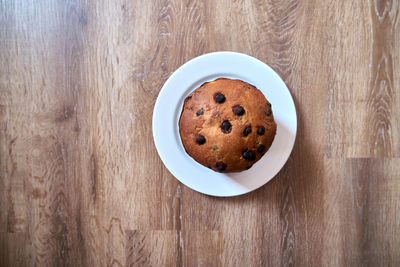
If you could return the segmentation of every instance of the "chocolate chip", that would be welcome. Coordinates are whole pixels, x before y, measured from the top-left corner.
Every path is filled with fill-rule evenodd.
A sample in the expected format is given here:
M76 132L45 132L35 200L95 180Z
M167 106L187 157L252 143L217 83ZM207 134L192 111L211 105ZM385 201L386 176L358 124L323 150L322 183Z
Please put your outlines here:
M198 145L203 145L206 141L205 137L203 135L197 134L196 136L196 140L195 140Z
M244 135L245 137L249 135L252 131L251 125L249 126L248 126L244 129L243 133L243 137Z
M271 103L267 103L267 105L271 108L272 107Z
M262 126L260 126L257 131L257 134L260 135L264 135L265 131L265 128Z
M253 165L250 165L245 168L246 170L250 169Z
M227 166L224 162L220 161L218 162L216 162L216 166L217 170L221 172L225 170Z
M257 158L256 157L255 153L251 150L247 150L242 153L243 158L247 160L248 161L253 161Z
M258 152L261 153L265 150L265 146L264 145L260 145L257 149Z
M231 132L232 128L232 127L231 123L227 120L223 121L223 122L220 127L223 133L227 134Z
M243 107L239 105L234 105L232 108L233 113L236 115L241 116L245 114L245 111Z
M266 117L267 116L270 116L272 113L271 107L270 110L269 108L267 112L265 112Z
M197 117L198 116L203 115L204 111L202 107L201 109L196 112Z
M217 103L221 103L220 104L225 102L226 98L225 97L222 93L217 92L214 96L214 99Z

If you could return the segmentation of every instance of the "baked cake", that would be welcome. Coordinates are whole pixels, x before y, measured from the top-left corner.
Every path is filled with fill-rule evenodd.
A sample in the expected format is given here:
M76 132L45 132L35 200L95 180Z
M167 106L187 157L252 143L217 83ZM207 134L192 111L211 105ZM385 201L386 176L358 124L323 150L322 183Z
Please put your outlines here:
M248 169L263 156L270 147L274 139L277 127L273 115L271 105L260 90L245 81L220 78L213 81L204 83L185 99L179 122L179 131L183 145L187 153L195 160L201 164L215 171L222 172L238 172Z

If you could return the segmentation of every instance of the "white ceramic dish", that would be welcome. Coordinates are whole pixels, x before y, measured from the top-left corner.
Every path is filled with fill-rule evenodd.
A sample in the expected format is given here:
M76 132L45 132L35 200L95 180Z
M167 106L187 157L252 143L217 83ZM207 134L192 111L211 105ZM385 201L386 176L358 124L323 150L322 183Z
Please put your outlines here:
M269 66L257 59L247 55L234 52L215 52L197 57L187 62L175 71L165 83L158 96L153 113L153 135L155 144L160 157L167 168L179 181L192 189L202 193L214 196L234 196L244 194L259 188L273 178L284 165L290 155L295 141L297 126L297 117L294 102L288 89L282 80ZM249 83L261 90L266 97L272 104L272 108L277 127L277 133L270 149L251 169L242 172L225 174L215 172L201 165L192 159L185 151L180 139L178 123L184 100L188 95L206 81L210 81L220 77L240 79Z

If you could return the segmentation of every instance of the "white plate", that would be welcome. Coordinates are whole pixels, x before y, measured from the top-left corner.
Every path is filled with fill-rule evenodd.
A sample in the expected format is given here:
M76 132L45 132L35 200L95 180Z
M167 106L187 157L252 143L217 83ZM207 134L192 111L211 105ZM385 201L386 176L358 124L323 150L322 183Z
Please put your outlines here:
M295 141L297 126L297 120L295 106L289 90L281 79L269 66L257 59L244 54L232 52L215 52L197 57L187 62L175 71L165 83L158 96L153 113L153 135L156 147L160 157L167 168L179 181L192 189L205 194L216 196L234 196L247 193L260 187L273 178L284 165L290 155ZM226 174L214 172L193 160L185 151L179 135L178 123L184 100L191 92L207 81L210 81L220 77L234 78L248 82L261 90L266 97L272 104L272 108L277 127L277 133L271 147L265 155L247 171Z

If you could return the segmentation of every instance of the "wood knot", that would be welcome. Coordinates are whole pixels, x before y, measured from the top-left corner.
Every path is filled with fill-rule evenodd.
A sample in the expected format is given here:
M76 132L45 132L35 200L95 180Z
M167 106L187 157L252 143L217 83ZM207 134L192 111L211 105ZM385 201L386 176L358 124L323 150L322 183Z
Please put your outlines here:
M74 111L73 107L67 106L68 107L64 107L64 108L61 115L60 115L54 120L57 122L61 122L65 121L69 119L73 116L74 112Z

